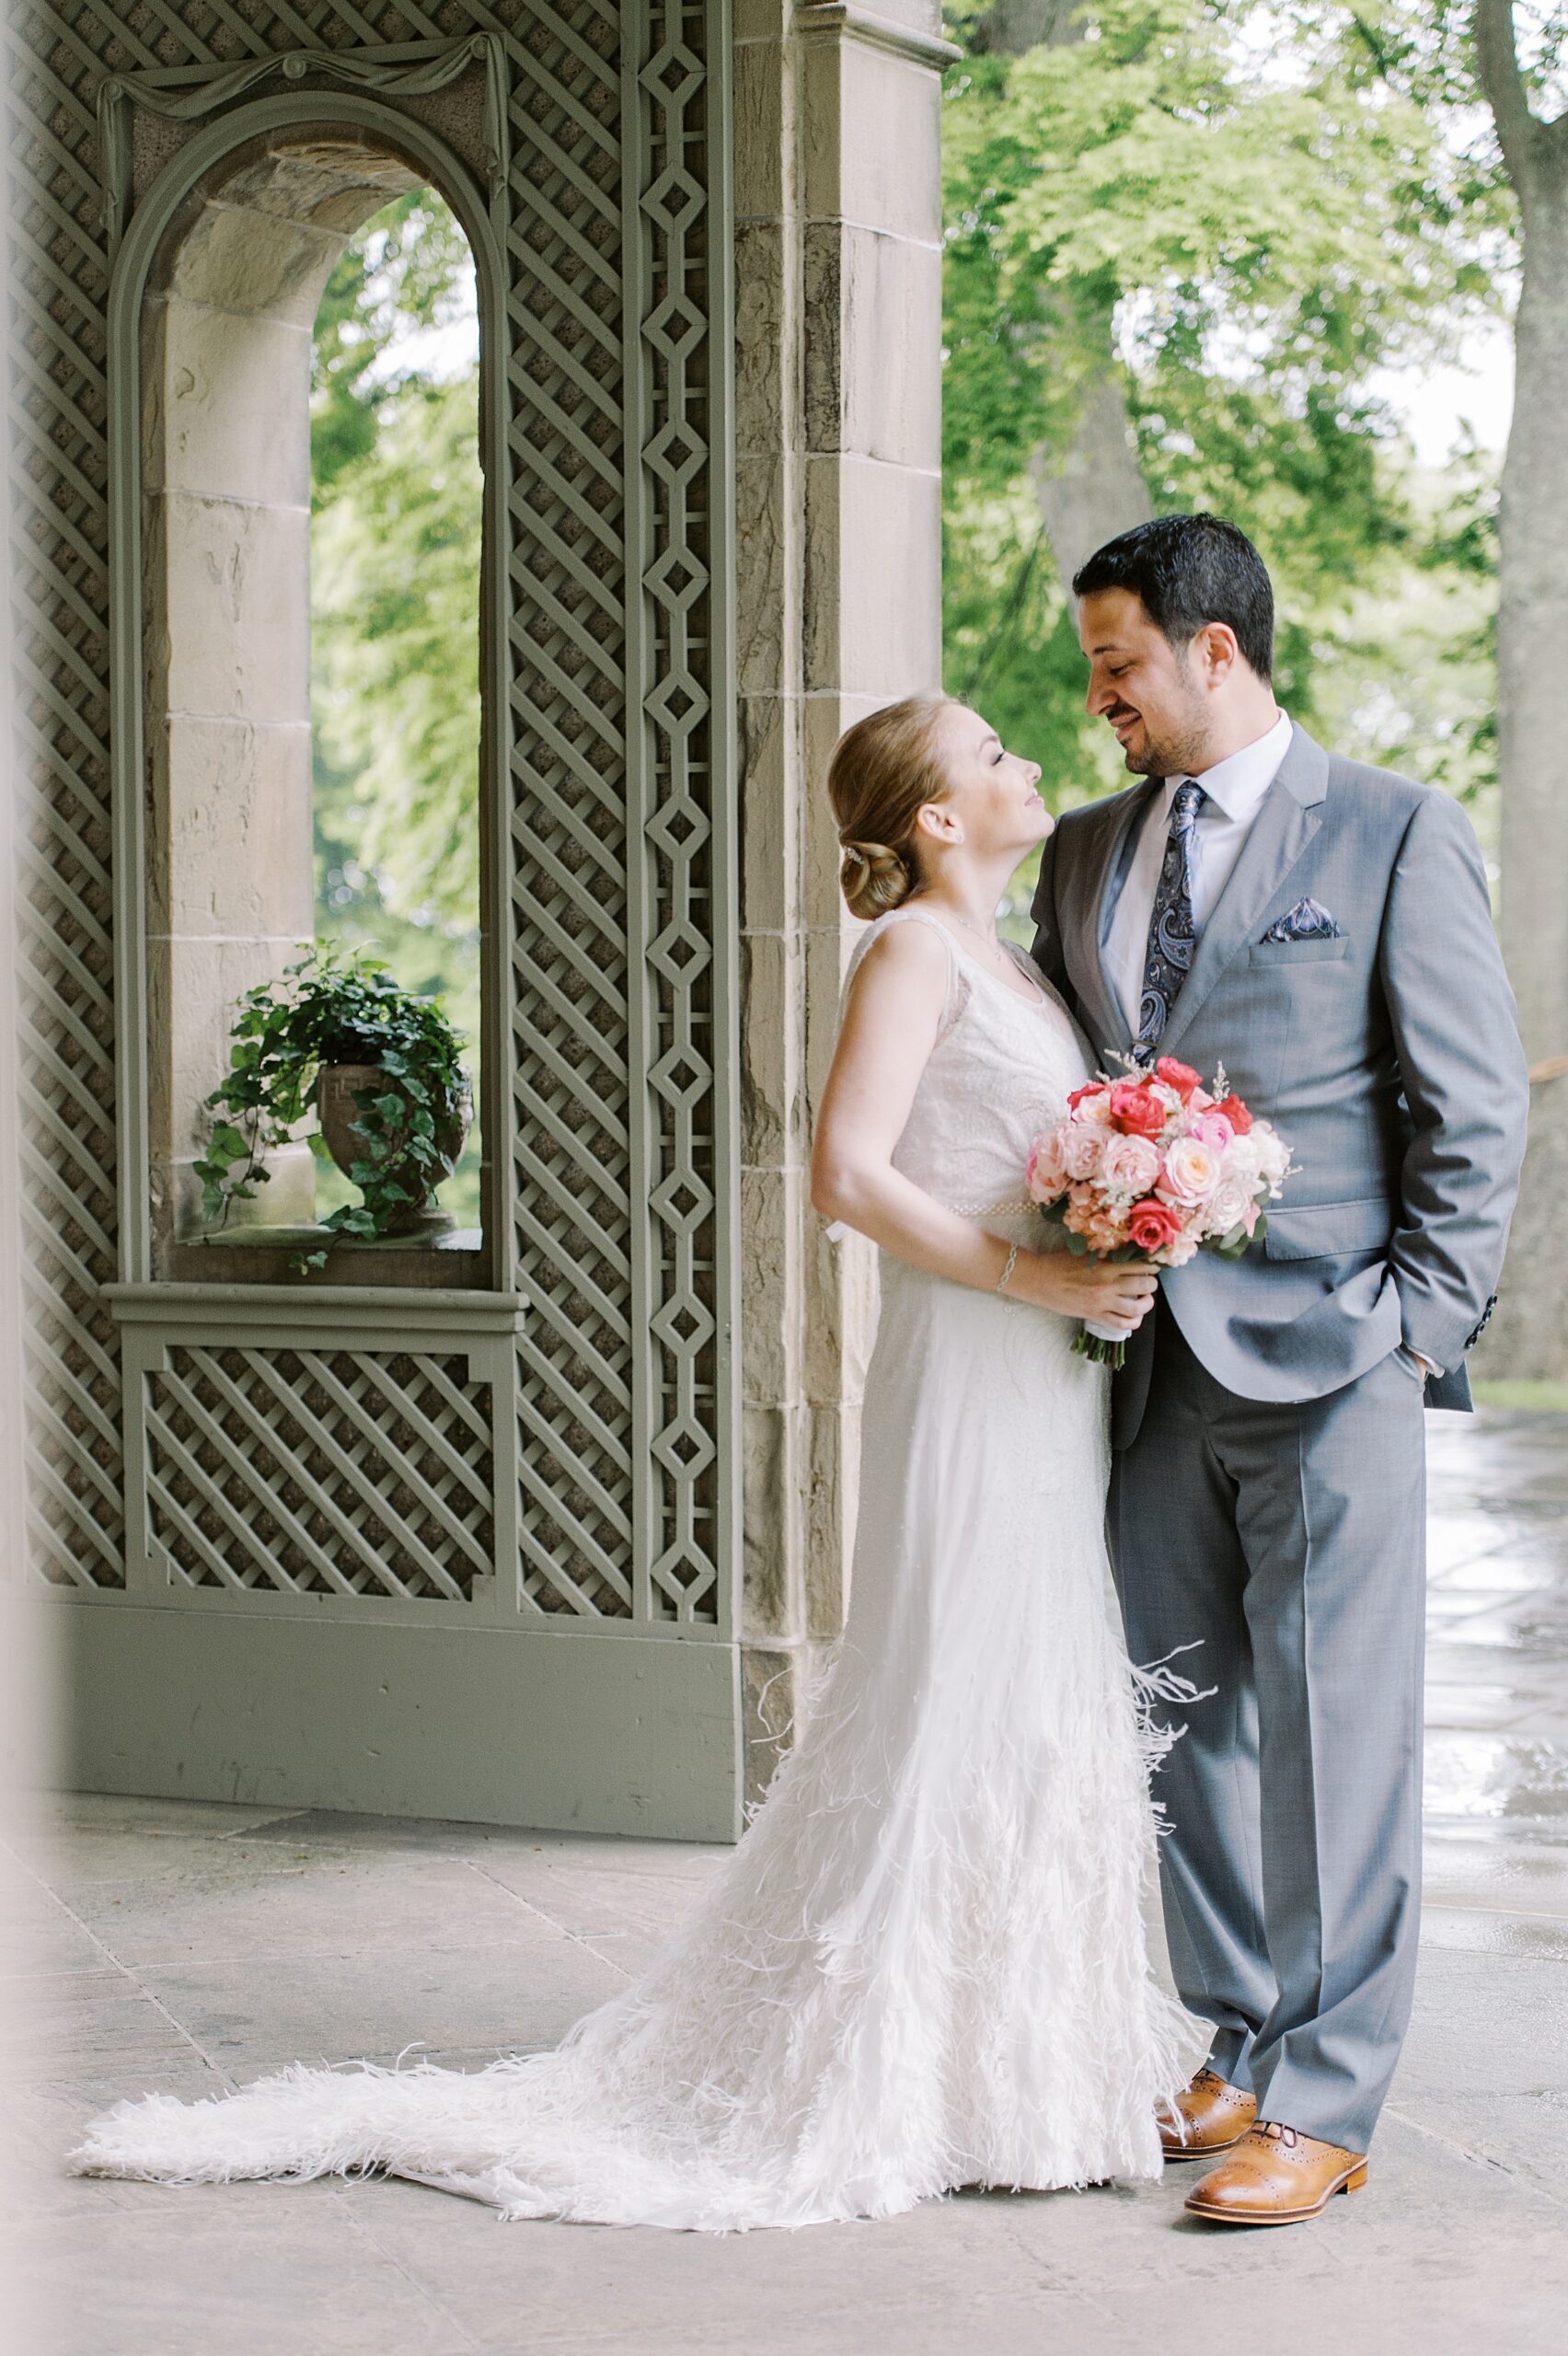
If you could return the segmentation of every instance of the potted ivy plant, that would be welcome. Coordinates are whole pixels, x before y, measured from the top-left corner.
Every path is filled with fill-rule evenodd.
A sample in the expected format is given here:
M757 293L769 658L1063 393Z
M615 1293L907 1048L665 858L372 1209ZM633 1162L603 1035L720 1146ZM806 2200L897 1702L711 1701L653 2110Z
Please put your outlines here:
M471 1121L471 1080L460 1059L463 1043L437 1000L400 987L380 959L318 942L278 980L257 986L241 998L233 1025L230 1070L206 1102L215 1116L205 1156L194 1168L202 1184L202 1218L221 1230L235 1201L249 1200L267 1180L266 1153L291 1138L312 1107L319 1124L312 1147L326 1151L361 1193L362 1202L335 1210L322 1224L338 1234L370 1239L442 1230L453 1221L433 1205L434 1193L457 1165ZM301 1266L321 1266L326 1254L316 1253Z

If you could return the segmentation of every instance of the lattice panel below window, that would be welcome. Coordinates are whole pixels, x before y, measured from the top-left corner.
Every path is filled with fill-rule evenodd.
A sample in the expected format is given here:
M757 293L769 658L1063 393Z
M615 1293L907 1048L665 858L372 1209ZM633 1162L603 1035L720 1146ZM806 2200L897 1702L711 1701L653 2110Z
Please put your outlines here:
M170 1346L164 1368L148 1375L145 1403L148 1529L177 1577L194 1587L467 1602L494 1569L490 1384L471 1380L466 1356Z

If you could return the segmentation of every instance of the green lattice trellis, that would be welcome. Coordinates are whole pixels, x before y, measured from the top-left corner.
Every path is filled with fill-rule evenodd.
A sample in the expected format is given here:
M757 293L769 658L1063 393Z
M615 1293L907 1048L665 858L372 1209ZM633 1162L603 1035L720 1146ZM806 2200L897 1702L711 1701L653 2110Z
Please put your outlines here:
M417 1392L425 1453L413 1594L455 1604L472 1593L475 1549L517 1527L522 1562L498 1565L518 1608L557 1624L729 1631L735 1478L732 1363L731 880L726 464L727 253L711 228L725 170L721 10L655 0L638 16L584 0L546 5L357 6L324 0L59 0L12 13L8 128L14 226L13 504L22 605L17 706L36 789L26 899L26 1126L33 1356L32 1497L37 1565L53 1585L106 1593L125 1584L126 1429L119 1330L101 1288L121 1275L122 1207L143 1178L117 1162L117 1004L129 999L126 878L114 876L109 699L109 241L126 179L110 80L193 92L221 72L236 106L258 60L314 51L367 66L478 37L507 108L496 207L507 273L505 680L513 792L494 828L507 850L496 881L511 987L495 1035L510 1076L512 1171L504 1210L527 1311L513 1357L519 1494L477 1506L473 1484L510 1479L493 1420ZM214 1603L261 1577L229 1503L199 1496L213 1470L189 1455L202 1414L264 1466L284 1512L350 1510L295 1437L282 1396L310 1349L357 1409L359 1504L408 1474L415 1424L392 1422L379 1453L364 1398L409 1380L407 1349L333 1335L333 1310L302 1296L240 1378L219 1352L195 1375L142 1347L133 1422L137 1530L179 1525L180 1576ZM355 1608L353 1580L323 1608Z

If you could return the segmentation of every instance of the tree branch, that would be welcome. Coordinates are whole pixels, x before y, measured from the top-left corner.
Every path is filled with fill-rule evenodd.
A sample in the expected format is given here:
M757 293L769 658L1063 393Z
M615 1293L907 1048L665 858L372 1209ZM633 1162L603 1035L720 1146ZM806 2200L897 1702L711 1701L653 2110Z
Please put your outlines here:
M1480 82L1492 111L1505 167L1516 191L1522 199L1533 184L1539 135L1544 128L1533 114L1519 64L1516 40L1513 0L1474 0L1473 34Z

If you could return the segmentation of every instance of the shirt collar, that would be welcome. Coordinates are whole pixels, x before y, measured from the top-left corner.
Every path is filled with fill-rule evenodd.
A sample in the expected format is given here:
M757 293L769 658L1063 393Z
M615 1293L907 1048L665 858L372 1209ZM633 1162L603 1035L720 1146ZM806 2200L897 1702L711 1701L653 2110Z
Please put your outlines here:
M1207 796L1227 817L1233 822L1251 815L1274 780L1291 742L1293 723L1283 712L1264 734L1216 764L1197 778ZM1166 784L1168 808L1182 780L1173 778Z

